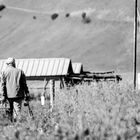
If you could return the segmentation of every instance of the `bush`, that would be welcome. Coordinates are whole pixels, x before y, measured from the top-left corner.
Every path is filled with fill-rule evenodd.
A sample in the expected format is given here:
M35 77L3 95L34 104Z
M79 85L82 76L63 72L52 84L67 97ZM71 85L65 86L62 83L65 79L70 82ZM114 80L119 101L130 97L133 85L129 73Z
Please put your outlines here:
M38 18L35 16L33 16L34 21L36 19Z
M4 10L6 7L5 5L1 4L0 7L0 11Z
M64 16L68 18L70 15L70 13L68 13Z
M88 17L84 18L83 17L82 21L84 24L88 24L91 23L91 19Z
M55 13L51 15L51 19L54 20L59 16L58 13Z

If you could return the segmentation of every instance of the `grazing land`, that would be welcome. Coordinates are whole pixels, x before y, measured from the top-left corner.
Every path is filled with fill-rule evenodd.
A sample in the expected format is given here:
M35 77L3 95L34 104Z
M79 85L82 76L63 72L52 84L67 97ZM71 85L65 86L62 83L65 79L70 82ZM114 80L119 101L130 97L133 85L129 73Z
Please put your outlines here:
M75 62L82 62L84 66L85 70L99 71L114 70L120 72L132 72L133 67L133 48L134 44L133 33L134 2L131 0L106 0L102 1L98 0L81 0L77 1L73 0L63 0L59 1L55 0L26 0L22 1L18 0L3 0L1 3L5 4L6 8L0 12L0 40L1 44L0 49L0 58L6 58L10 56L14 56L16 58L38 58L43 57L47 58L52 57L66 57L70 58ZM139 53L140 51L138 46L138 60L140 60ZM138 45L140 39L138 34ZM86 12L86 17L82 15ZM52 18L54 14L56 18ZM138 65L138 71L140 68Z
M0 2L7 7L0 12L0 59L9 57L22 58L31 58L68 57L77 62L82 62L84 66L84 70L90 70L95 72L101 71L114 70L118 73L123 75L123 79L120 83L110 82L104 82L77 85L67 89L56 90L55 95L54 106L52 110L50 110L49 98L50 98L48 90L45 94L45 105L41 107L40 100L40 96L43 91L42 86L43 88L44 83L40 81L34 82L28 81L28 84L32 98L30 105L34 115L33 117L30 116L28 108L29 107L23 106L21 118L14 123L11 123L8 119L5 110L0 109L0 140L125 140L140 139L140 91L136 90L133 90L132 81L133 51L134 40L133 37L133 30L134 4L132 0L58 0L1 0ZM140 50L138 47L138 64L140 59ZM140 42L140 37L138 32L138 45ZM140 70L140 66L138 65L138 70Z

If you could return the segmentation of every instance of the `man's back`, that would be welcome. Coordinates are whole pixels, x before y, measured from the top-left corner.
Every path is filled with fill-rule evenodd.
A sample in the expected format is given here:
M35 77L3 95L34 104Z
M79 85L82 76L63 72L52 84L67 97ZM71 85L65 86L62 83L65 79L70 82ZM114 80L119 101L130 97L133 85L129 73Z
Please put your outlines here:
M5 69L2 73L0 85L0 94L3 98L3 101L8 100L10 107L10 112L9 116L11 121L13 122L13 118L14 119L20 118L20 114L22 105L22 102L24 98L25 97L27 101L27 96L29 100L29 93L28 88L26 82L26 78L23 71L19 69L16 68L16 66L15 59L11 57L7 59L5 63L7 67Z
M10 66L8 66L6 70L5 70L3 74L4 74L4 81L6 85L6 89L7 97L10 98L20 98L18 97L22 98L24 97L24 93L25 89L23 88L27 88L23 85L27 83L24 81L25 79L23 71L14 67Z

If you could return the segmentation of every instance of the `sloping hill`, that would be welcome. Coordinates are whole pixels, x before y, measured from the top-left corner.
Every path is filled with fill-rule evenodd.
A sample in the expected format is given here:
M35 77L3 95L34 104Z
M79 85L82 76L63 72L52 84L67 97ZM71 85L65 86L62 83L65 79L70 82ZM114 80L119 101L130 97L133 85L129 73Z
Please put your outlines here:
M108 70L125 71L132 71L133 57L133 16L134 6L133 1L129 0L103 0L105 1L97 0L77 0L79 1L71 0L43 0L45 1L39 0L6 0L2 2L6 5L6 9L0 12L0 54L0 58L6 58L10 56L14 56L16 58L29 58L52 57L68 57L75 61L82 62L85 70L102 71ZM81 16L83 12L87 12L89 23L86 23L86 20L83 20ZM58 17L54 20L51 19L51 15L55 12L59 13ZM70 13L69 17L64 16L68 13Z

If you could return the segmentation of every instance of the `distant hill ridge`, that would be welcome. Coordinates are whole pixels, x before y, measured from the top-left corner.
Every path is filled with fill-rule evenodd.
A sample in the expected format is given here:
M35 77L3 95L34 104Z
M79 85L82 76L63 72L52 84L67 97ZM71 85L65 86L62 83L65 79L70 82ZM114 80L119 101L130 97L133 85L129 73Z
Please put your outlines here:
M1 44L0 49L0 58L6 58L10 56L14 56L16 58L30 58L53 57L67 57L71 58L75 62L82 62L85 70L100 71L114 70L118 72L131 72L133 67L133 25L134 5L133 1L129 0L116 0L118 1L110 0L81 0L77 1L73 0L63 0L59 1L55 0L23 0L3 0L3 3L8 7L0 13L0 40ZM52 20L51 15L55 13L59 14L58 15L55 20ZM85 11L87 19L84 19L82 15ZM138 48L138 58L140 58L139 54L140 50ZM138 37L138 45L139 43L139 35ZM140 71L140 66L138 68Z

